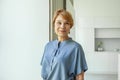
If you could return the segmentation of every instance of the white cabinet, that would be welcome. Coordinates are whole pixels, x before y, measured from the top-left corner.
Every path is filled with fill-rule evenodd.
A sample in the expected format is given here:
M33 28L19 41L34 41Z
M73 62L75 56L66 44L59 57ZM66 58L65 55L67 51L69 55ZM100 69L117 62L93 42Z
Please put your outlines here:
M99 67L98 73L102 74L106 73L104 74L112 75L110 74L115 75L116 75L117 78L118 70L118 53L120 53L120 28L113 28L109 27L111 28L107 27L109 28L94 28L94 52L98 63L96 63L96 66Z
M96 28L94 29L95 35L94 34L95 38L95 51L101 51L104 52L102 51L107 52L105 51L110 52L120 52L120 28Z
M90 28L86 27L77 27L76 30L76 40L83 46L85 53L87 61L88 67L88 72L87 70L86 74L88 78L90 76L93 80L93 76L92 78L93 75L95 79L95 75L97 78L98 76L102 78L103 75L105 74L105 78L107 78L113 76L111 79L111 80L115 80L117 79L118 71L118 52L116 51L117 47L119 50L120 46L120 28L100 28L88 27ZM101 46L105 49L102 51L98 51L97 48L97 42L100 42L98 41L102 41L103 45ZM100 79L102 80L104 79Z

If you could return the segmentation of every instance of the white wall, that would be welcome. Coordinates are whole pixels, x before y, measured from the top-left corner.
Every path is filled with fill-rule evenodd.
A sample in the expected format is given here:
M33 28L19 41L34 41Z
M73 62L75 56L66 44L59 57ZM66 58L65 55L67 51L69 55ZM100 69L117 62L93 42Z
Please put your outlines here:
M82 27L119 27L120 25L120 9L119 11L120 5L119 6L120 0L98 0L100 1L96 0L76 0L75 2L74 0L75 12L76 13L75 16L76 19L77 23L76 21L77 26Z
M93 73L93 74L94 75L90 74L89 78L88 75L86 79L93 80L93 79L100 80L110 80L108 76L112 75L116 75L117 69L117 53L116 56L113 52L114 56L110 56L112 55L112 53L109 55L108 53L106 57L108 58L105 58L104 54L101 53L97 54L94 51L94 28L98 28L102 27L102 28L106 27L110 27L114 28L115 27L119 27L120 29L120 9L119 11L120 5L119 6L120 0L75 0L74 3L75 13L75 18L76 20L75 24L76 26L75 31L75 35L76 41L77 41L83 45L87 59L88 65L88 73L89 71ZM111 73L106 77L105 77L101 79L100 77L103 77L104 74L106 75L108 73L105 73L103 74L103 70L108 71L112 71L113 73ZM112 68L108 66L109 67L99 66L105 64L105 66L108 61L108 65L113 65ZM115 76L113 78L109 77L113 80L115 80L116 76ZM114 65L110 63L115 63ZM95 74L97 78L93 78L95 77ZM99 56L102 55L104 56ZM84 34L81 34L82 33ZM112 61L113 60L115 61ZM114 73L115 72L115 74Z
M40 77L40 62L45 44L49 39L49 0L7 0L1 0L0 3L0 80L42 80Z

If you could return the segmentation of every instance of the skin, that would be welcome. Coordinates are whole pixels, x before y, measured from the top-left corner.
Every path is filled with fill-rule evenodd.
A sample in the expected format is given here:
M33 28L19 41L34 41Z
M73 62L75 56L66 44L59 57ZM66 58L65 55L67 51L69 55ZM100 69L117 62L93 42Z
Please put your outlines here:
M76 80L84 80L84 72L81 73L76 76Z
M55 28L55 33L56 33L58 37L58 41L62 42L63 41L69 39L69 36L68 35L70 31L71 27L70 23L61 16L63 15L58 15L55 21L54 26L55 24L54 30ZM81 73L76 76L76 80L84 80L84 72Z
M68 35L70 31L71 28L69 22L66 20L60 15L59 14L55 21L55 32L57 35L58 36L58 40L62 42L63 41L68 39L69 38Z

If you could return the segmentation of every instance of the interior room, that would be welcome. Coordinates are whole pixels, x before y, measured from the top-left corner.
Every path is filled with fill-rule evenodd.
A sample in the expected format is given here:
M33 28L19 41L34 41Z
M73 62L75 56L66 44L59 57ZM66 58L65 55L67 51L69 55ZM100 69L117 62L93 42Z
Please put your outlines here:
M120 0L66 0L12 0L0 0L0 80L42 80L41 75L41 69L40 62L42 58L44 48L46 43L57 38L54 32L53 25L51 24L54 11L59 8L62 8L68 10L72 15L75 23L71 31L69 36L74 40L81 44L83 47L85 54L88 66L88 70L85 73L85 80L120 80L120 25L120 9L119 11L120 5Z
M51 0L51 4L52 4L50 9L52 10L49 10L54 12L54 11L59 8L64 8L72 13L72 15L75 20L75 24L70 34L71 37L82 45L85 51L85 53L87 60L88 66L88 70L85 74L85 80L119 80L119 62L120 44L120 13L119 9L120 7L119 5L120 1L116 0L99 0L101 1L91 0L84 1L82 0L67 0L62 2L62 0L60 1L55 0ZM51 33L50 38L50 40L56 39L56 37L54 33ZM52 26L51 24L51 32L54 32ZM49 15L52 17L53 14ZM59 4L59 3L63 3L64 4ZM60 5L55 5L58 4Z

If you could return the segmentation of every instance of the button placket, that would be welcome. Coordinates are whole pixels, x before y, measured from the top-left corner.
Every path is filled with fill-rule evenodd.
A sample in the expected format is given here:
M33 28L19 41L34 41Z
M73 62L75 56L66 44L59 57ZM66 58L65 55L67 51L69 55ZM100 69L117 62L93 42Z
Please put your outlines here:
M51 68L52 71L52 68L55 58L58 54L59 50L60 42L58 42L57 45L57 49L55 49L53 54L54 54L52 57L51 64L50 66Z

